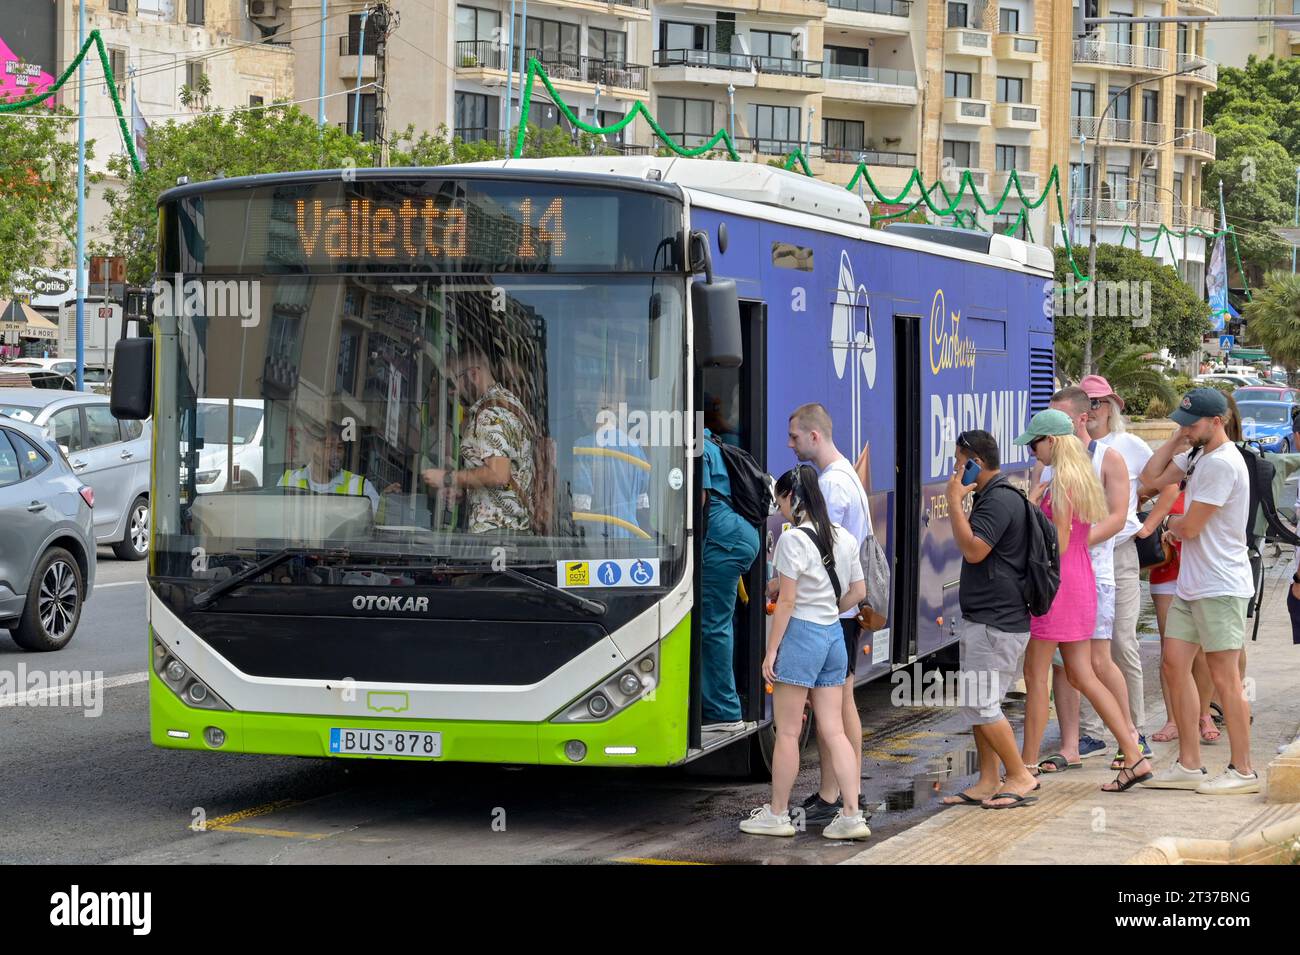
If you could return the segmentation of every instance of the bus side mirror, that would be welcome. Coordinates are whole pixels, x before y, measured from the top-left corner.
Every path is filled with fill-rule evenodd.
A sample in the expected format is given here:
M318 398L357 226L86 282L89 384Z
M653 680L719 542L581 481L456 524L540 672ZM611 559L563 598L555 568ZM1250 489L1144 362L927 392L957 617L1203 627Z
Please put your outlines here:
M738 294L734 280L714 278L711 282L694 281L691 287L696 359L700 367L734 368L741 366L743 353Z
M145 420L152 414L153 356L153 337L119 339L115 346L111 387L110 410L114 417L123 420Z

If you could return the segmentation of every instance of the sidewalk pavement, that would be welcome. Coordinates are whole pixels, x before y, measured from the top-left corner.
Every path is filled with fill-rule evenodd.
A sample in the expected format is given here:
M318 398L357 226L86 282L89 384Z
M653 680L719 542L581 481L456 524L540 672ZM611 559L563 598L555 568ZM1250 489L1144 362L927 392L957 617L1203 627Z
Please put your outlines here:
M1271 847L1300 838L1300 741L1280 758L1279 748L1294 741L1300 731L1300 647L1293 644L1285 602L1290 567L1266 580L1259 639L1252 644L1247 634L1248 681L1254 680L1252 760L1265 790L1258 795L1206 796L1189 791L1148 789L1139 785L1125 793L1105 793L1099 788L1117 775L1109 769L1109 754L1085 760L1083 769L1043 777L1036 804L994 812L971 807L945 807L921 823L866 849L842 864L1067 864L1178 863L1254 861L1263 845L1274 862L1278 857ZM1230 757L1226 731L1218 742L1202 746L1203 759L1211 777L1225 768ZM1163 726L1165 716L1157 687L1149 693L1147 735ZM1178 758L1177 743L1151 743L1157 773ZM955 793L974 779L952 779L944 790Z

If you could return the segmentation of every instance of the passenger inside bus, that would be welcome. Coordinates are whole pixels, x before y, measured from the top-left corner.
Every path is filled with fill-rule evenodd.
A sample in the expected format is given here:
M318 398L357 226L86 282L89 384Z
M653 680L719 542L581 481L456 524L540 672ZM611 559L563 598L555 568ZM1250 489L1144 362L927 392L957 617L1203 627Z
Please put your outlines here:
M292 460L304 460L308 463L297 468L285 469L276 486L303 492L367 497L370 501L373 515L379 510L380 497L373 484L363 476L343 467L344 445L342 438L342 425L336 420L318 421L304 414L299 416L297 423L290 431Z
M460 444L460 468L428 468L421 475L431 494L445 488L464 492L468 509L468 529L472 534L505 530L522 531L530 530L530 495L534 479L532 419L517 396L496 378L501 364L493 362L482 345L466 345L455 363L455 388L460 401L466 408Z
M652 468L639 444L617 425L616 402L607 398L591 416L593 430L575 441L572 480L573 518L588 536L611 539L649 538L650 516L649 481Z

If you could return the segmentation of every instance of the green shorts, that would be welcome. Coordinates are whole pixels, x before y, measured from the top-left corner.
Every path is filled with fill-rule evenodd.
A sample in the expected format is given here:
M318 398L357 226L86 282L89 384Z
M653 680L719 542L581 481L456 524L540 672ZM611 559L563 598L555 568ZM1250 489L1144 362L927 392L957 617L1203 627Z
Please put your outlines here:
M1165 631L1165 637L1198 644L1207 652L1239 650L1243 648L1246 625L1246 615L1249 598L1232 596L1207 597L1188 601L1175 595L1168 613Z

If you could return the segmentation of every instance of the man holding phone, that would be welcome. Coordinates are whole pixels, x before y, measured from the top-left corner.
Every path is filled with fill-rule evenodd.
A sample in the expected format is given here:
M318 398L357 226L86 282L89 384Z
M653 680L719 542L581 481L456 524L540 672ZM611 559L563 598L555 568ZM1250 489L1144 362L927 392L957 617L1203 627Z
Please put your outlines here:
M963 714L971 727L979 760L979 779L969 789L941 800L946 805L967 805L998 809L1025 804L1038 783L1025 767L1013 732L1000 706L1003 698L1012 685L1030 637L1030 615L1022 587L1027 571L1029 516L1024 496L1000 473L1000 452L995 439L988 431L972 430L958 435L955 442L955 468L946 485L945 492L954 538L962 554L959 596L962 619L959 641L964 702ZM964 498L973 494L969 516L964 510ZM995 494L990 492L1001 485L1007 489ZM1005 767L1006 777L1002 778L999 765Z

